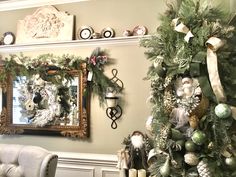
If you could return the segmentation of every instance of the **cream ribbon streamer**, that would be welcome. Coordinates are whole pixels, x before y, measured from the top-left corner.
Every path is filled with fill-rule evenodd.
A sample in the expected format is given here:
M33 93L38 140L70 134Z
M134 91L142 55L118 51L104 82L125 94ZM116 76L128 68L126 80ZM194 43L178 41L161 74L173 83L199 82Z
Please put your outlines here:
M185 41L188 42L189 42L190 38L193 37L194 37L194 36L186 25L185 26L182 22L178 23L179 22L179 18L176 18L172 20L172 25L174 26L174 30L178 32L186 34L184 38Z
M211 85L212 88L218 102L223 102L223 104L227 100L221 83L218 71L217 57L216 52L218 49L224 45L224 43L221 39L214 37L210 37L206 43L207 49L207 67L210 81ZM236 121L236 107L232 106L230 106L232 114L232 116Z
M224 43L221 39L214 37L210 37L206 43L207 49L207 68L209 76L210 83L214 93L218 102L226 102L226 97L221 83L218 71L217 57L216 52L216 51L225 44Z

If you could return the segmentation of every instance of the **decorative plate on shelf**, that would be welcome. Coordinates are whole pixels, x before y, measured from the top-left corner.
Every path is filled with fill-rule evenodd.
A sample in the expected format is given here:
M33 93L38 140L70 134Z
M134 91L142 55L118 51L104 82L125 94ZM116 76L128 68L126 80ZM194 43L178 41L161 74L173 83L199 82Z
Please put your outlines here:
M92 38L92 34L94 33L93 27L92 29L90 26L82 26L82 27L78 29L77 33L77 37L80 39L85 39L83 40L90 39Z
M15 35L11 32L5 32L3 35L3 41L2 41L4 45L9 45L14 43L15 41Z
M115 33L113 29L109 27L105 28L101 31L101 36L104 38L111 38L115 36Z
M136 26L133 30L133 35L136 36L141 36L147 34L147 28L144 26Z

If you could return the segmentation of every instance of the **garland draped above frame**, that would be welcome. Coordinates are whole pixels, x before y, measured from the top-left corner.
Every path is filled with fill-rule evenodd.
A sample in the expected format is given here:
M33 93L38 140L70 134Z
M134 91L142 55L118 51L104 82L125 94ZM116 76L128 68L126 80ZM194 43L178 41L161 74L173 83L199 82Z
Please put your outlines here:
M161 24L158 28L156 33L149 38L145 38L141 40L141 46L147 48L145 54L152 64L149 68L146 79L151 80L151 89L150 102L152 103L151 128L150 132L153 137L155 154L150 161L150 170L152 176L178 177L214 177L230 177L236 175L236 156L235 152L236 146L235 122L236 118L236 69L236 43L235 16L231 17L217 7L211 7L206 0L175 0L173 3L167 4L168 8L164 15L160 16Z
M105 105L105 94L108 87L111 87L118 90L120 89L120 86L110 80L104 73L104 66L111 63L105 51L100 49L101 48L97 48L92 52L91 56L84 59L82 57L73 55L65 54L61 56L57 56L52 54L43 54L33 58L25 56L21 53L20 55L11 55L5 58L3 67L0 72L0 83L4 83L10 74L14 79L17 76L31 76L37 74L39 74L42 79L48 81L52 82L54 84L58 84L62 83L64 79L69 80L73 77L68 71L72 71L76 70L80 72L85 66L92 77L90 78L89 83L92 89L93 94L98 96L101 105ZM52 75L55 76L57 77L51 77Z

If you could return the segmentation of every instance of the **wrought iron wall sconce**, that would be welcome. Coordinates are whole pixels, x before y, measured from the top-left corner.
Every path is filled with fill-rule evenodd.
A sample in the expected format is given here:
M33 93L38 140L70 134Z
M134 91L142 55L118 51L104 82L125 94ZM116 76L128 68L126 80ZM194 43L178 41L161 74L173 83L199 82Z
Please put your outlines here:
M118 71L117 69L112 69L112 73L113 77L110 80L114 83L118 85L120 89L118 90L114 88L109 87L108 89L107 87L107 92L105 97L107 104L106 115L112 120L111 127L111 128L116 129L117 127L117 122L116 122L122 115L122 108L118 105L118 101L119 99L118 95L123 89L123 82L117 77Z

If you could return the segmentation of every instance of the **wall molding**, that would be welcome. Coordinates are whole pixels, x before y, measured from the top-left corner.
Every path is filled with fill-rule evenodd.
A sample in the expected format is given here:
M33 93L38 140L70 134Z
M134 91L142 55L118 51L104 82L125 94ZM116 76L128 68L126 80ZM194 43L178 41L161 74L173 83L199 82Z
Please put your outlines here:
M62 177L66 174L69 174L66 176L75 177L81 176L86 177L118 177L119 175L119 171L116 167L117 163L117 157L116 155L108 154L100 154L84 153L62 152L51 152L58 155L58 164L57 168L56 177Z
M90 0L36 0L38 1L32 0L8 0L4 1L1 1L0 4L0 11L7 11L21 9L29 8L38 7L46 5L54 5L61 4L72 3L77 2L88 1Z
M92 164L98 166L108 166L115 167L117 163L117 157L116 155L108 154L100 154L86 153L82 153L64 152L52 152L58 155L58 161L59 163L72 164L78 164L87 165Z

